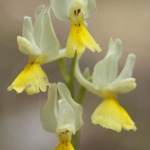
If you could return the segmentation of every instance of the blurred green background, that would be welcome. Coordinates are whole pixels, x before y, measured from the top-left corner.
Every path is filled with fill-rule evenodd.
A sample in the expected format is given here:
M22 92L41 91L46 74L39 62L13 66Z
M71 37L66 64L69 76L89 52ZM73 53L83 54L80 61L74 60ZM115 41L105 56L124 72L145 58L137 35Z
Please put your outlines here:
M120 38L123 42L124 52L122 60L120 62L120 69L122 68L129 53L134 53L137 57L136 63L133 74L137 81L137 88L131 93L124 95L119 95L119 101L121 104L128 112L135 122L138 129L136 132L130 131L123 131L119 133L96 126L91 124L90 117L95 108L101 101L101 99L89 93L87 95L84 104L84 114L83 112L84 125L81 131L81 139L80 150L128 150L150 150L150 93L150 45L150 0L96 0L97 6L97 12L86 21L89 23L88 29L97 42L100 44L103 51L100 53L92 53L87 50L80 63L81 68L88 66L90 67L92 73L92 68L96 62L103 58L108 48L108 44L110 37L115 38ZM0 3L0 150L49 150L54 148L58 141L54 134L49 134L41 127L40 118L40 109L42 104L46 101L47 93L42 93L31 96L27 96L26 93L18 94L14 92L8 92L7 87L11 84L14 79L27 63L27 57L19 52L17 45L16 37L22 33L22 26L23 16L26 15L34 17L34 10L42 3L48 4L49 0L38 0L34 1L26 0L1 0ZM52 19L54 27L62 48L65 46L70 27L69 21L58 21L52 13ZM43 67L49 78L50 82L55 82L62 81L61 76L60 76L57 63L54 62L43 66ZM68 67L70 60L67 59Z

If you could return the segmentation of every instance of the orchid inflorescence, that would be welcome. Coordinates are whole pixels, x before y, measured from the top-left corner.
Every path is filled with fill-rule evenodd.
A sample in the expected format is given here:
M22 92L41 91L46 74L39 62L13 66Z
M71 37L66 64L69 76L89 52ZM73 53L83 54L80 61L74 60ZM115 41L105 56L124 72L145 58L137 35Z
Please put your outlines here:
M14 90L18 93L25 91L29 96L40 92L44 92L48 91L48 98L41 108L41 122L44 129L48 132L55 133L59 140L59 145L54 149L59 150L65 149L68 150L73 150L76 148L71 144L72 138L80 129L83 125L82 115L83 111L82 105L85 92L88 91L99 97L101 97L103 100L93 113L91 119L93 124L98 124L103 127L109 129L119 132L123 129L128 130L135 130L137 129L134 122L124 108L119 104L117 96L119 94L124 94L128 93L136 88L136 82L132 75L134 65L136 56L133 54L129 54L124 67L118 75L118 63L123 53L122 43L120 39L110 39L108 52L104 58L95 64L92 75L90 75L88 68L82 73L79 66L79 62L86 48L87 48L93 52L100 52L101 50L100 46L96 42L87 29L87 23L85 19L91 16L96 10L96 5L95 0L51 0L49 6L42 5L37 8L35 15L35 21L33 26L31 17L27 16L24 17L22 36L18 36L17 39L19 50L24 54L28 55L28 63L22 71L8 88L9 91ZM66 48L60 49L60 45L53 27L50 14L51 10L59 21L69 19L71 24L71 28L66 45ZM50 83L46 74L42 68L42 65L54 61L58 61L59 65L59 68L65 83L60 82L56 83ZM66 66L65 60L66 56L73 60L69 72ZM79 95L75 96L74 89L78 89L74 86L75 77L79 83L80 89L76 93Z

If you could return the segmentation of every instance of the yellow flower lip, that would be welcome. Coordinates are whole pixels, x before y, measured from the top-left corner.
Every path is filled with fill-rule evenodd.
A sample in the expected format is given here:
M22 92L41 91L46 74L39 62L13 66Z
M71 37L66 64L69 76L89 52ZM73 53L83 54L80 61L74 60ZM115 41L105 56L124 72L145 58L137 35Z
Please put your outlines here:
M40 65L41 64L33 63L29 63L24 69L17 77L13 82L8 88L8 91L10 91L14 89L17 93L22 93L24 90L29 95L35 94L40 92L40 90L43 92L45 92L47 88L47 86L49 83L48 79L46 75Z
M87 6L85 2L83 1L75 1L72 5L69 11L69 18L72 25L68 39L66 49L66 57L73 57L76 51L78 55L82 54L84 51L86 47L92 51L93 52L98 51L96 52L100 52L101 50L101 49L94 39L87 30L84 24L85 21L84 20L87 9Z
M61 150L63 149L66 150L64 149L69 150L74 150L74 149L71 143L72 135L72 133L68 131L64 132L63 132L58 135L59 140L59 144L58 145L55 149L56 150Z
M91 119L93 124L98 124L104 127L105 128L114 130L118 132L119 132L123 129L122 128L126 130L131 130L136 131L137 128L136 128L135 124L128 114L125 109L121 107L117 100L110 98L111 99L106 99L97 107L92 115Z
M79 24L73 23L72 24L72 25L69 36L67 41L66 52L66 57L73 57L75 53L75 51L76 51L78 55L82 54L84 51L86 47L92 51L93 52L97 51L98 52L102 51L101 49L94 39L87 30L85 26L84 26L82 22L77 23Z

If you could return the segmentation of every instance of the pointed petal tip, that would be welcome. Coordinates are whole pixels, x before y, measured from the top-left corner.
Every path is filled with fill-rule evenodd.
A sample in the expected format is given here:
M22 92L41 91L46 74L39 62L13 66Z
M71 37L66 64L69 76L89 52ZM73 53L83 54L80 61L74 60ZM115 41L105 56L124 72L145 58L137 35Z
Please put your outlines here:
M17 88L15 87L11 84L7 89L9 92L13 90L15 90L17 94L18 94L22 93L24 89L21 87Z
M98 46L96 50L99 52L103 51L102 50L102 49L98 43Z
M13 86L11 84L7 89L8 91L12 91L13 90Z
M29 16L24 16L24 21L29 20L31 20L31 17Z

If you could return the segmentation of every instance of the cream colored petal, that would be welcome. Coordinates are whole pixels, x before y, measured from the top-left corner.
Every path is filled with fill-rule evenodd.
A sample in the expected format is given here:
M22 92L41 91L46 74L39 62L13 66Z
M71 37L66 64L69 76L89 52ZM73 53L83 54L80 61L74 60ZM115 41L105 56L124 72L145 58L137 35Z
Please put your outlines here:
M37 8L35 12L35 18L36 20L38 16L44 11L45 7L45 6L46 5L42 4L38 7Z
M114 53L115 53L116 59L118 62L120 58L121 57L123 52L122 41L120 39L116 39L114 40L111 38L110 37L109 44L109 48L106 55L104 59L108 57Z
M62 104L65 104L68 108L68 110L70 106L70 111L73 110L74 114L74 116L72 116L73 118L73 122L70 121L71 125L73 125L75 127L75 131L79 130L83 124L82 118L82 114L83 110L81 105L75 102L72 98L70 92L66 86L66 85L60 82L57 84L57 85L59 93L60 93L61 98L66 100L66 101L65 103L63 99L62 103L63 102ZM71 118L68 117L68 119L72 120L71 119ZM73 113L71 114L73 115Z
M115 54L112 54L112 55L98 62L94 67L92 78L92 81L95 88L99 89L103 88L113 81L116 77L118 70L118 64L116 59Z
M129 54L125 65L122 71L116 79L110 84L108 88L112 91L113 91L121 93L126 93L131 91L131 90L135 89L136 85L135 80L134 78L130 78L132 75L133 69L135 62L135 60L136 56L134 54L130 54L130 56Z
M47 57L54 57L59 54L59 43L57 38L53 27L52 24L50 16L50 7L48 7L50 6L46 7L42 18L42 30L40 42L41 43L40 48L42 52L43 53L47 55Z
M108 87L109 90L113 92L118 93L124 94L129 92L135 89L136 88L136 84L135 80L136 82L135 78L126 78L128 79L123 79L113 84L110 84Z
M127 59L126 62L126 63L122 71L119 75L114 82L114 83L119 81L123 79L130 78L132 76L133 70L135 64L136 56L133 54L129 54Z
M63 20L70 18L69 17L69 10L72 4L75 0L62 0L64 1L60 0L51 0L51 3L52 9L54 13L54 15L58 18L56 19Z
M42 32L43 28L42 30L43 26L43 22L42 24L43 20L43 18L42 18L44 14L45 8L45 6L43 6L38 15L37 15L35 20L33 33L35 42L38 47L40 48L41 44L41 39L42 33L43 31Z
M22 53L30 56L37 56L41 55L41 51L40 50L37 46L32 44L30 41L23 37L19 36L17 36L17 40L19 49Z
M23 27L23 31L22 36L32 43L32 44L36 44L35 43L33 35L33 26L32 22L31 17L25 16L24 18Z
M97 9L96 7L96 3L95 0L84 0L87 4L87 9L85 14L85 18L87 18L91 16Z
M62 132L70 131L71 132L74 134L76 133L75 120L76 122L75 117L77 115L78 115L73 108L68 102L66 99L62 99L58 101L58 107L57 118L58 126L56 132L58 134Z
M57 105L57 89L56 84L50 84L48 91L48 98L46 102L45 102L41 108L41 114L40 112L41 117L41 121L44 129L49 132L55 133L55 132L57 128L57 123L56 116L55 112L57 111L56 103Z
M47 57L44 61L44 63L46 63L58 60L59 59L65 57L66 53L66 48L61 49L59 50L59 54L53 57Z

